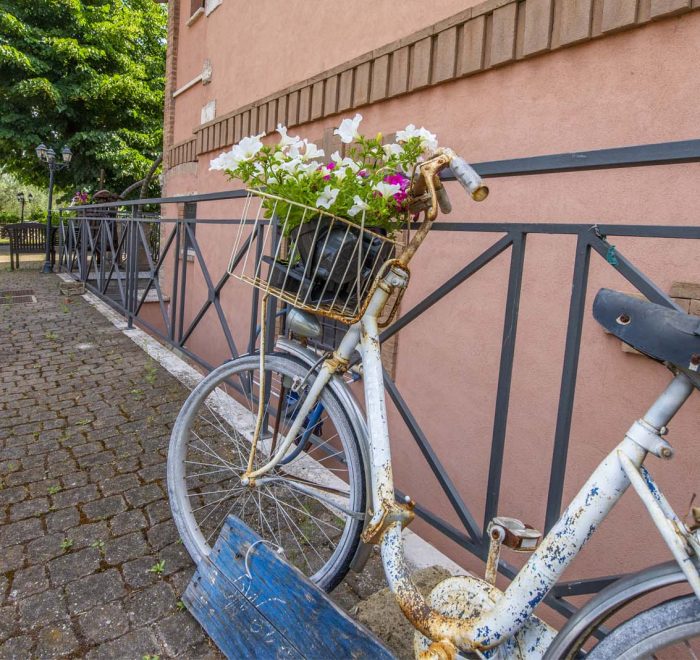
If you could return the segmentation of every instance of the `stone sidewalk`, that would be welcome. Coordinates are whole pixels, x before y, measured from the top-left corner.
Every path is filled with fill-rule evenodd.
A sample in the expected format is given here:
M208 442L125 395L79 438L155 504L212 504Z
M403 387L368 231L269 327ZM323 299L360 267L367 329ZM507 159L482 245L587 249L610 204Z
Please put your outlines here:
M165 480L165 464L171 426L189 390L81 297L61 297L57 275L41 275L34 264L24 264L18 272L0 265L0 658L106 658L142 660L147 657L220 658L221 654L179 601L194 569L171 520ZM360 575L351 573L332 595L336 602L376 629L401 657L411 657L411 629L401 630L402 618L390 595L356 606L386 584L376 555ZM12 303L4 291L31 289L37 301Z
M188 391L81 298L60 297L57 277L41 275L27 264L19 271L0 270L0 290L33 289L37 303L10 303L6 295L0 302L0 520L0 658L56 657L117 658L169 657L212 658L221 656L178 600L192 573L191 562L171 522L165 484L165 458L171 423Z

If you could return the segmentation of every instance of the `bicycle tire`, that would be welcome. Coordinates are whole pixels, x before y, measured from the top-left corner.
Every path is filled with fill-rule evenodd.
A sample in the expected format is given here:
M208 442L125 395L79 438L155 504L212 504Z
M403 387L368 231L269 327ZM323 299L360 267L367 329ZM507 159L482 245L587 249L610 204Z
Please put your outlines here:
M215 369L194 388L179 413L172 431L167 462L168 488L173 517L184 544L196 565L208 557L228 514L235 514L264 539L283 548L286 558L322 589L330 591L343 579L359 544L366 506L365 476L360 448L348 414L330 388L324 388L320 398L324 413L310 435L313 440L289 463L278 465L267 477L275 480L261 485L262 478L251 488L240 485L240 476L246 468L258 406L259 384L259 354L238 357ZM295 398L290 412L289 396L281 391L281 384L301 383L308 373L308 365L288 354L270 353L265 357L265 370L270 393L266 400L268 436L272 435L278 417L280 430L290 423L301 399ZM266 461L258 450L255 468ZM306 393L314 378L310 377L303 386L302 394Z
M684 657L679 653L679 644L684 644L694 638L700 637L700 602L694 594L666 601L633 617L613 630L609 635L595 646L587 656L588 660L633 660L654 657L663 650L667 652L661 657L676 658ZM700 647L700 640L693 646Z

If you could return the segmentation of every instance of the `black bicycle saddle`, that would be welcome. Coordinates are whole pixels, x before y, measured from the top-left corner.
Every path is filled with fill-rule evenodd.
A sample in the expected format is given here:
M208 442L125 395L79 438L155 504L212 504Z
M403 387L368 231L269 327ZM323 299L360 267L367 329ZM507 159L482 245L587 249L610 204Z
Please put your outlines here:
M640 352L657 361L668 363L687 373L692 379L696 386L700 387L700 317L690 315L680 311L633 297L619 292L604 288L599 291L593 303L593 317L608 331Z

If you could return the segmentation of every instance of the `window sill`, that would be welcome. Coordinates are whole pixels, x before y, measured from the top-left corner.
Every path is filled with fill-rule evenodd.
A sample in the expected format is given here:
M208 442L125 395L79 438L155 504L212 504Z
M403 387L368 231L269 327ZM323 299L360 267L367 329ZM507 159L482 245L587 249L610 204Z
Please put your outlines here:
M190 27L201 17L205 15L205 11L204 7L199 7L190 17L187 22L187 26Z

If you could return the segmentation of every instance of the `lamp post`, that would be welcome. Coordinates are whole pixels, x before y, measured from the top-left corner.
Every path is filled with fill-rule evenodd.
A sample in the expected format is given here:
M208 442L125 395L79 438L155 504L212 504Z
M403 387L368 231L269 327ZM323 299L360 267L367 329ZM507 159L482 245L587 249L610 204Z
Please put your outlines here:
M16 195L17 200L20 204L21 208L21 221L23 224L24 220L24 213L25 201L25 197L23 192L18 192Z
M21 206L21 220L22 224L24 221L25 203L28 201L30 204L33 200L33 196L30 192L25 198L25 194L23 192L19 192L15 194L17 200Z
M49 183L48 206L46 229L46 244L45 261L42 269L42 273L51 273L53 269L51 262L52 222L52 196L55 172L60 170L69 166L72 158L72 153L68 146L64 146L61 151L61 160L57 160L55 151L51 148L47 148L44 144L40 144L36 149L36 154L39 160L46 164L49 170Z

